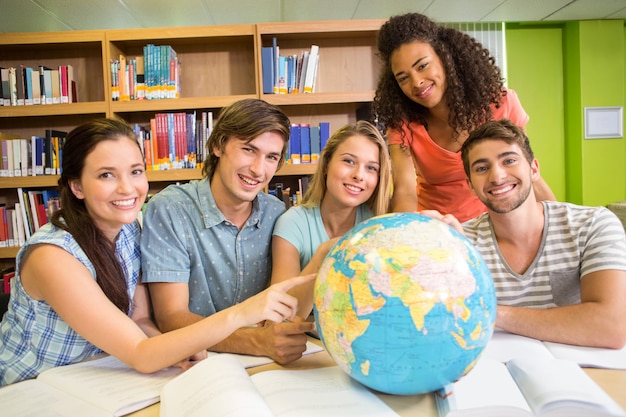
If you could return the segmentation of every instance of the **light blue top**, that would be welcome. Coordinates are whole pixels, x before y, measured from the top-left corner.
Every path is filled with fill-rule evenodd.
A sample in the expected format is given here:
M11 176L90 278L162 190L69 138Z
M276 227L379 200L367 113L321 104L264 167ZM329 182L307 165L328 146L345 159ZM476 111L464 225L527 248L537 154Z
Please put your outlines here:
M323 223L319 207L310 208L306 208L302 206L297 206L289 209L279 218L275 225L273 235L281 237L290 243L298 250L300 257L300 269L302 270L310 261L320 244L329 240L328 236ZM355 225L374 216L367 205L361 204L357 210Z
M49 223L41 228L29 239L19 252L16 259L16 276L12 281L9 307L0 325L0 386L35 377L46 369L79 362L102 351L79 335L44 301L38 301L30 297L23 288L20 277L20 269L23 256L27 247L42 243L56 245L67 251L84 265L95 279L95 271L93 265L71 234ZM140 229L137 222L123 227L116 242L116 252L125 274L129 297L133 299L140 272L140 254L139 243Z
M170 185L153 197L148 204L144 215L141 245L142 255L143 282L168 282L189 283L189 310L194 313L207 316L236 304L265 289L271 276L271 234L276 220L285 210L284 203L272 196L260 192L254 200L251 215L241 229L226 219L216 205L208 180L204 179L181 185Z

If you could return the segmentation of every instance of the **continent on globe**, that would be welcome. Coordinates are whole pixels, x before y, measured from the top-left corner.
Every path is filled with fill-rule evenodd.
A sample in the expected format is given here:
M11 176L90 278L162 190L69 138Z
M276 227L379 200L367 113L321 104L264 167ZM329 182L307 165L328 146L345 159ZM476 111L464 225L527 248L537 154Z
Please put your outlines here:
M410 395L434 391L462 377L473 367L493 333L496 315L496 296L491 274L476 248L461 234L443 222L415 213L394 213L371 218L355 226L334 245L323 262L315 283L314 312L317 329L324 346L338 366L353 378L369 388L389 394Z

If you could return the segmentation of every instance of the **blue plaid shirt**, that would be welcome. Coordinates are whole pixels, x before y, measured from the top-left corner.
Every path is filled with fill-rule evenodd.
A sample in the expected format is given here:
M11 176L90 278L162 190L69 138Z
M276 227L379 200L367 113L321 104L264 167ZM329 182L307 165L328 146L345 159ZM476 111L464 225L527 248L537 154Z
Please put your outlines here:
M37 231L18 253L16 260L16 275L12 282L9 308L0 325L0 386L35 377L46 369L78 362L89 357L103 352L79 335L63 321L45 301L37 301L30 297L22 286L19 274L23 256L28 246L43 243L59 246L78 259L90 272L95 279L94 267L78 244L69 233L48 223ZM140 272L140 251L139 247L140 231L138 224L134 223L122 228L116 243L116 252L125 273L130 300L132 301Z
M285 210L284 203L276 198L260 192L254 200L251 214L241 229L226 219L216 204L208 180L204 179L181 185L171 185L158 193L148 203L144 216L141 242L143 282L166 282L189 283L189 311L204 316L208 316L242 301L266 288L271 274L271 235L276 220Z

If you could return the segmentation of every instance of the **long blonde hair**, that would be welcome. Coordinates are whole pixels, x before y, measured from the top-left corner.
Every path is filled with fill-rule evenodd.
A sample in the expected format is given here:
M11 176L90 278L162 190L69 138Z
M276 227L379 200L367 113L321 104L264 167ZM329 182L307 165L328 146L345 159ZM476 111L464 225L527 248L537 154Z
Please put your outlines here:
M354 124L347 124L336 131L328 140L321 153L317 169L313 176L308 189L303 198L301 205L310 208L319 206L327 191L326 176L329 164L338 147L347 139L359 135L367 138L379 148L379 162L380 166L378 182L375 190L366 203L374 215L384 214L388 211L391 192L391 162L387 146L383 137L374 125L366 121L358 121Z

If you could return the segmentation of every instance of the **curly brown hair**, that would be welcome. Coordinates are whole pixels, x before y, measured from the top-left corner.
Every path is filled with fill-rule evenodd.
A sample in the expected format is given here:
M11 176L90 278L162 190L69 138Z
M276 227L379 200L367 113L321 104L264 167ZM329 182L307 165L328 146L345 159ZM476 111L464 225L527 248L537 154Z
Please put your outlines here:
M390 58L393 52L404 44L416 41L428 43L434 50L442 62L447 80L447 87L444 96L450 110L449 124L455 132L470 131L491 118L491 105L499 106L506 91L503 86L504 81L500 71L489 51L473 38L456 29L439 25L422 14L416 12L392 17L381 26L378 35L378 55L383 65L373 104L373 113L386 128L400 129L404 123L419 122L427 128L428 109L410 100L401 90L391 70Z

